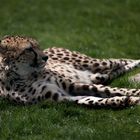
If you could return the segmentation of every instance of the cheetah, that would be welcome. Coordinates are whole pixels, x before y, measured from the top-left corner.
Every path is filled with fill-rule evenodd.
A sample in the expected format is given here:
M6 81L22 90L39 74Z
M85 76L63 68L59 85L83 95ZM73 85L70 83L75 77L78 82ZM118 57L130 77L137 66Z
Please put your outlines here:
M28 37L16 36L6 36L0 40L0 97L5 98L16 103L26 105L35 104L44 100L48 100L60 102L66 101L75 103L79 105L83 105L91 107L123 107L140 104L140 89L132 89L112 87L106 85L107 82L112 80L117 77L135 68L140 66L140 60L124 59L96 59L80 53L73 51L67 49L54 47L46 49L44 51L40 49L39 43L34 39Z

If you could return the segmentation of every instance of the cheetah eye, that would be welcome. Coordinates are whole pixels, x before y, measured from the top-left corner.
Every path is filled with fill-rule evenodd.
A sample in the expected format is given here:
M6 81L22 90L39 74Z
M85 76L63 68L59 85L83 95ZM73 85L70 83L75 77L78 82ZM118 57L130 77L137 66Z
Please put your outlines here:
M26 47L24 51L27 51L34 54L36 58L37 56L37 54L32 47L28 47L27 49Z
M35 55L36 54L33 49L32 47L27 47L29 48L25 48L23 51L23 54L26 53L30 55L32 54Z
M31 47L27 47L29 48L25 48L25 51L33 51L33 48Z

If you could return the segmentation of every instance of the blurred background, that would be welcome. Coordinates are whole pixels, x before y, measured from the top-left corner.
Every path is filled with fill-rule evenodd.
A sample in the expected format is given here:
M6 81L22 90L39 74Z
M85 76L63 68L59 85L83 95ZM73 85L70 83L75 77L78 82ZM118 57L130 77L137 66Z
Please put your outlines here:
M42 48L45 48L53 46L63 47L82 52L92 56L101 58L105 57L106 58L113 57L118 58L122 57L133 58L139 58L140 36L140 0L0 0L0 36L9 35L19 35L30 36L35 38L39 41Z

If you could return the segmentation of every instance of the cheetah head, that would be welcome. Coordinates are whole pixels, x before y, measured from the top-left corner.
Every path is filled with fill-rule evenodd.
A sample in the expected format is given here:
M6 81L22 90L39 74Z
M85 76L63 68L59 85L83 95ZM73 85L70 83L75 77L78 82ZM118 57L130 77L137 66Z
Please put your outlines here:
M29 75L34 72L37 71L41 70L45 65L48 58L39 48L38 42L35 40L31 38L16 36L6 36L8 37L4 37L0 42L0 71L11 71L16 73L21 76L25 76Z

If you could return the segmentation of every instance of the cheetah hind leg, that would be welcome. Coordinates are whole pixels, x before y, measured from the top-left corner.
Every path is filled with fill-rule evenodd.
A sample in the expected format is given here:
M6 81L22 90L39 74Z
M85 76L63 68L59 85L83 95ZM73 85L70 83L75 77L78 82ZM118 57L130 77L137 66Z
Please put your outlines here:
M103 74L99 73L93 74L90 76L91 80L93 83L94 84L103 84L109 81L110 80L116 79L115 78L120 76L121 75L130 71L135 68L140 66L140 60L136 60L135 62L131 63L128 64L115 70L111 71L107 74Z
M112 71L111 73L110 71L108 78L109 76L109 80L111 80L119 76L132 70L135 68L140 67L140 60L136 60L135 62L125 65L125 66Z

